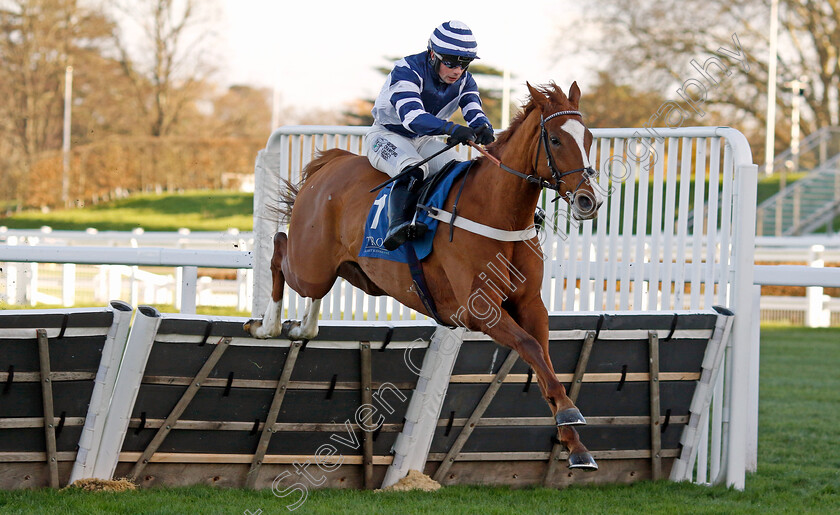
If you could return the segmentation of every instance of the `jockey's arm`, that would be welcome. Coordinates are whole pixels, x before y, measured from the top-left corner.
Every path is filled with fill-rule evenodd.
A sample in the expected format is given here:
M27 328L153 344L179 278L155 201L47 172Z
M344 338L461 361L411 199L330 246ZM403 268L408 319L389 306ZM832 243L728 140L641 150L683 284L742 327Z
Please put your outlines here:
M476 82L470 74L465 77L466 84L459 99L459 105L464 119L470 127L477 129L483 126L488 126L492 131L492 125L483 110L482 103Z

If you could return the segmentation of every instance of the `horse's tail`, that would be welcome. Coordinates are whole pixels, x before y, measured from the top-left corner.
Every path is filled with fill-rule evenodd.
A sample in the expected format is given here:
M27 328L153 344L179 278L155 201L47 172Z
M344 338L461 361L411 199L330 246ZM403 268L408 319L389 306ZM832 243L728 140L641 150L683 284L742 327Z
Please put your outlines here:
M302 186L309 178L333 159L340 156L350 154L346 151L341 149L330 149L316 153L315 159L308 163L302 171L300 180L295 184L285 178L281 179L283 186L279 194L277 210L280 216L280 224L286 224L290 219L292 210L296 198Z

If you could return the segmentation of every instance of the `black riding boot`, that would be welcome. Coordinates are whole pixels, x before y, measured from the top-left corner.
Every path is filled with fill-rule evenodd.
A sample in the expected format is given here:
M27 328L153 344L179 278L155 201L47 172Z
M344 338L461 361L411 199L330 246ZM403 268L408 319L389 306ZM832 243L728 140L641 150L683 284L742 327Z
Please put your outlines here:
M419 181L413 178L406 177L395 182L389 197L388 211L389 225L386 237L383 245L385 249L392 251L396 249L406 241L422 237L427 230L427 225L420 223L412 223L416 210L416 205L419 194Z

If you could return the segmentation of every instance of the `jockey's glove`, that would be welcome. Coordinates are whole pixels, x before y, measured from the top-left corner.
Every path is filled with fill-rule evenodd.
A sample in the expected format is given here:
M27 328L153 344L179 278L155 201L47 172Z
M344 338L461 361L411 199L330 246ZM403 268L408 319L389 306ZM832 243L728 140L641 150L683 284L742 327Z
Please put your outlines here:
M454 129L450 134L450 136L447 141L447 144L463 144L469 141L476 141L476 134L474 130L468 126L456 125Z
M492 143L495 139L494 130L488 125L483 125L475 130L476 137L475 142L480 145L486 145Z

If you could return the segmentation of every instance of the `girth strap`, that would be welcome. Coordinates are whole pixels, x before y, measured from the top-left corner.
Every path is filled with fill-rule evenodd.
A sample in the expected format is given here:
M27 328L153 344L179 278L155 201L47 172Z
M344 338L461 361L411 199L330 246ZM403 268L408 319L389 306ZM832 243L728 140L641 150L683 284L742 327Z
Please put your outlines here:
M413 244L406 241L405 245L409 268L414 284L416 293L429 313L439 325L452 328L453 326L444 322L437 311L433 296L429 290L425 280L422 265L417 257Z
M500 241L510 242L515 241L524 241L529 240L537 236L537 230L535 225L523 230L513 231L504 230L485 225L463 217L459 216L453 220L453 214L445 210L420 205L418 208L422 209L432 218L470 232Z

